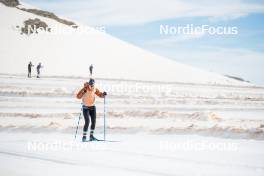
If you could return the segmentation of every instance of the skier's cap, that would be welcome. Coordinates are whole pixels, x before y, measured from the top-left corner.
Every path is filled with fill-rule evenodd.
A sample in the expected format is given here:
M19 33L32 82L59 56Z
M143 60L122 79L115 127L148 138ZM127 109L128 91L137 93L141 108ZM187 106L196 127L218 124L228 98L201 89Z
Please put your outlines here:
M95 84L95 80L91 78L88 83L88 84L92 86L93 85Z

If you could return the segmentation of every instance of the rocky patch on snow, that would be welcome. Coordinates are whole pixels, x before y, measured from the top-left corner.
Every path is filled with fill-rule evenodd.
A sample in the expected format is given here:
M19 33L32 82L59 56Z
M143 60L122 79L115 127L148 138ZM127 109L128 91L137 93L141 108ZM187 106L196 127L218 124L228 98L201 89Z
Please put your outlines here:
M38 9L28 9L23 7L19 7L19 5L21 5L19 1L17 0L0 0L0 2L9 7L15 7L20 10L24 11L40 16L56 20L57 22L70 26L74 28L76 28L78 27L74 22L60 18L56 15L54 13Z
M227 75L223 75L229 78L243 82L247 82L250 83L250 81L248 81L242 78L235 76Z
M9 7L15 7L21 4L19 2L18 0L0 0L0 2Z
M37 9L33 9L19 8L20 10L24 11L40 16L56 20L57 22L70 26L74 28L77 28L78 27L74 22L59 18L59 17L54 14L54 13L42 10Z
M24 22L24 27L21 28L21 34L25 34L29 35L34 33L38 33L41 30L45 31L49 31L50 33L50 29L46 23L37 18L33 19L29 19L25 21Z

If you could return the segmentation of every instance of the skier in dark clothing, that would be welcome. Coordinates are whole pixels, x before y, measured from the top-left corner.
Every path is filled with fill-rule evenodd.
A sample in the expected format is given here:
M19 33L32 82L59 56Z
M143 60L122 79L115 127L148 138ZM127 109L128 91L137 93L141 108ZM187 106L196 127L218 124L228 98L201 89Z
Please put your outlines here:
M90 120L91 119L91 120L90 141L94 141L98 140L93 136L96 123L96 112L95 99L95 95L96 95L101 98L103 98L108 94L105 92L101 92L94 86L95 82L94 79L90 79L89 82L84 83L84 87L78 92L77 97L78 99L82 99L83 108L83 115L85 120L85 124L83 130L83 136L82 141L85 143L88 130ZM89 115L90 117L90 119L89 120Z
M91 64L89 68L90 72L90 76L92 76L93 70L93 65Z
M40 78L40 69L44 67L40 64L42 63L39 63L37 66L37 78Z
M31 78L31 68L34 67L34 66L31 61L30 61L28 65L28 78Z

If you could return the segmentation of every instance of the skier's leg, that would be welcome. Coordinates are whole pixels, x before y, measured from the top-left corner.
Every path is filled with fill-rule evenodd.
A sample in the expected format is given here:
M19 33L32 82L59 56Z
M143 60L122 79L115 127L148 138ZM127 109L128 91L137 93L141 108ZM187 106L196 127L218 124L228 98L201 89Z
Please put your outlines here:
M40 72L41 71L37 70L37 78L40 78L39 74L40 76Z
M83 136L82 140L85 141L86 139L87 134L89 125L89 115L88 114L89 110L87 109L83 109L83 114L85 122L85 124L83 128Z
M93 137L95 127L96 125L96 107L94 106L89 110L89 114L91 118L91 128L90 135L90 139L95 137Z

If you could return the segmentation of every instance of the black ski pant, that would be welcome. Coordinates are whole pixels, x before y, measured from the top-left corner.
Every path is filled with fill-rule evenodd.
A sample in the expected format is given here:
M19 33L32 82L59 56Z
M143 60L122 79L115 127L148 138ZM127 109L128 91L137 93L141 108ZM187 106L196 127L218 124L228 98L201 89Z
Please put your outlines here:
M96 122L96 108L95 106L91 106L87 107L88 106L83 106L83 117L84 115L85 124L83 130L84 134L86 134L87 133L90 121L91 118L91 132L93 132L95 128Z
M37 69L37 78L41 77L40 76L40 71L41 70Z
M28 78L32 77L31 76L31 69L28 69Z

